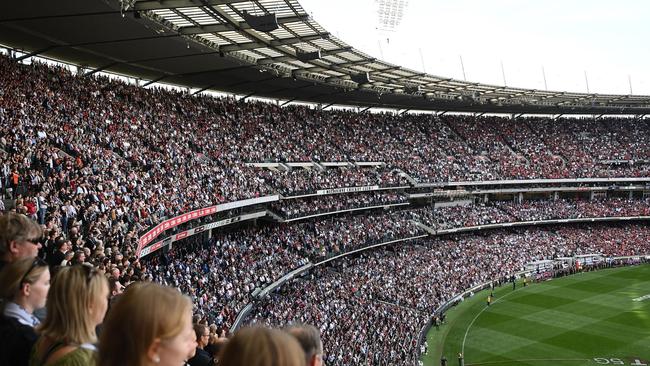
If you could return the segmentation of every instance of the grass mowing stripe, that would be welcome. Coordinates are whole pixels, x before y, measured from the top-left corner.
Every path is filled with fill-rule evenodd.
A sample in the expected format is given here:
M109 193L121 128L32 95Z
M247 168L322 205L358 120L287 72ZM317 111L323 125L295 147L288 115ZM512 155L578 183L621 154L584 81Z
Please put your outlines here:
M462 349L461 353L465 355L465 344L468 333L474 323L483 312L489 308L487 307L486 307L480 311L474 318L468 326L463 339L462 345ZM493 306L501 300L502 300L509 295L510 295L515 292L511 292L511 293L505 295L505 296L494 301L492 305Z
M518 362L574 362L578 361L583 362L589 362L589 359L522 359L520 360L498 361L475 363L467 363L464 365L468 366L491 365L495 365L507 363Z
M628 360L625 365L631 364L634 359L650 360L650 298L644 301L632 301L650 294L650 264L632 267L602 270L556 279L513 291L509 285L495 290L495 300L489 308L484 304L489 292L478 293L447 312L448 324L442 326L439 332L432 328L427 337L429 353L421 358L426 366L438 365L442 354L452 361L460 350L465 356L466 365L495 364L527 365L535 366L550 365L563 359L581 366L597 364L594 358L604 358Z

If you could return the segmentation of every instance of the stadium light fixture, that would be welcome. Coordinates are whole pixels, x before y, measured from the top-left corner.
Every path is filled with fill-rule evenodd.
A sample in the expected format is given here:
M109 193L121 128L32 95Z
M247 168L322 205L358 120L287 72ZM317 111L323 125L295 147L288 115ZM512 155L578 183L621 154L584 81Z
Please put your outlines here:
M262 15L255 15L251 14L244 10L243 15L244 20L251 26L251 28L261 32L271 32L279 28L277 17L275 13L271 13Z
M317 51L309 52L304 52L300 51L296 52L296 56L298 60L303 62L307 62L319 59L321 58L321 54L320 50L315 50Z
M362 73L354 74L350 75L352 81L356 82L358 84L366 84L371 82L370 77L368 72L366 72Z

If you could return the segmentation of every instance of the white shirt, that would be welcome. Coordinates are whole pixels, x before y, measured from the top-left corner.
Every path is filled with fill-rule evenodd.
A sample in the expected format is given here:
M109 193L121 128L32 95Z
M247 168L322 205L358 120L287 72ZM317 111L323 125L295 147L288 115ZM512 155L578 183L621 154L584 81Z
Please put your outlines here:
M4 316L15 319L21 324L33 327L37 326L40 322L34 315L29 313L19 305L13 302L7 302L4 309Z

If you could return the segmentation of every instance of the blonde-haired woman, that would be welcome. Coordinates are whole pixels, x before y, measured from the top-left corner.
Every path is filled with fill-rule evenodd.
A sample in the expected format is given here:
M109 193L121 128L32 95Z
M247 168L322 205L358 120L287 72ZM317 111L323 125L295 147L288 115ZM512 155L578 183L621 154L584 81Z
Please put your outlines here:
M218 364L221 366L304 366L305 360L305 354L296 339L292 336L280 330L261 327L252 327L250 328L244 328L237 332L232 339L230 339L220 355Z
M97 340L95 329L103 321L108 305L108 280L94 268L86 265L73 266L61 268L53 279L47 299L47 315L45 320L37 329L40 336L33 349L30 359L30 366L62 366L95 365Z
M145 366L149 365L166 366L182 366L193 355L197 345L192 323L192 304L189 298L183 295L176 289L148 282L140 282L129 286L112 306L103 325L99 347L99 366Z
M38 337L34 329L40 322L34 315L34 310L39 309L45 306L50 283L50 274L48 265L38 257L21 259L7 265L0 274L0 297L4 302L1 310L0 323L0 365L16 365L20 366L28 364L30 351Z

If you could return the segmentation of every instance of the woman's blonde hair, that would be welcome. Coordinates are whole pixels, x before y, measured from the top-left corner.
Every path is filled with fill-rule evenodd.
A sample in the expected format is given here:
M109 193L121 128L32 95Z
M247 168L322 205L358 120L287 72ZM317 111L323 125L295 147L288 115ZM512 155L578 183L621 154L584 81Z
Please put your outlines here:
M157 338L164 340L173 338L181 333L186 323L191 316L192 304L190 298L181 294L177 289L149 282L139 282L130 285L112 306L105 320L99 345L99 357L98 366L145 365L147 361L147 350Z
M283 331L261 327L252 327L250 328L244 328L237 332L222 351L219 358L219 365L224 366L304 366L305 358L304 353L296 339Z
M102 300L103 290L108 288L108 280L95 269L87 265L76 265L69 267L61 267L54 277L47 298L47 315L45 321L36 329L40 334L70 344L96 343L97 339L95 331L95 325L89 310L90 306Z
M19 293L23 283L27 283L31 284L35 283L38 279L48 268L48 266L38 258L23 258L6 265L0 273L0 298L9 301L14 300Z

